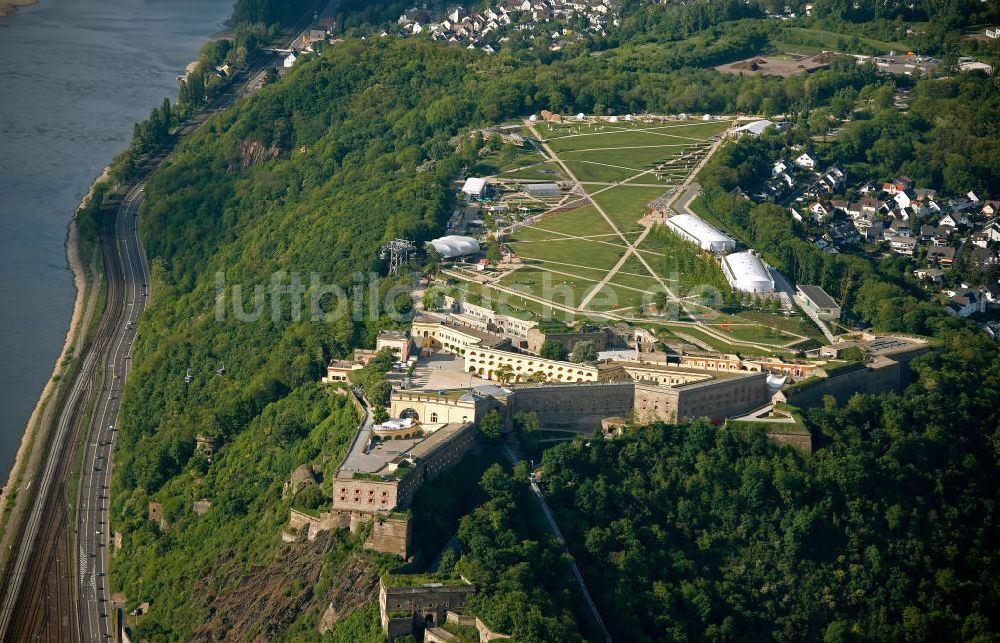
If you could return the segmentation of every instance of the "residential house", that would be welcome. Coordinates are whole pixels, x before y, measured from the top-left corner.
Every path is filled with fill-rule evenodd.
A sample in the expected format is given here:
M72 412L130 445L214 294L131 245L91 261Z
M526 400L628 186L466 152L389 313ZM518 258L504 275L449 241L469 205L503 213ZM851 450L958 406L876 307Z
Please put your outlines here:
M996 283L992 283L985 286L981 289L983 297L986 299L987 306L993 308L1000 306L1000 284Z
M981 230L974 233L970 236L970 242L975 246L981 248L987 248L989 243L989 238L985 230Z
M1000 223L996 222L991 222L984 230L988 241L995 242L1000 241Z
M909 221L904 217L893 217L887 230L886 235L890 235L906 237L912 237L912 230Z
M980 268L985 268L996 264L998 260L996 253L988 248L975 247L971 249L969 256L969 261Z
M963 287L956 291L946 291L949 296L949 301L945 308L951 313L962 318L966 318L974 314L985 312L986 306L986 299L982 292L964 287Z
M952 267L955 257L957 251L955 247L947 246L943 247L934 247L928 250L927 257L928 262L935 264L942 269L947 269Z
M842 186L846 179L845 173L836 166L831 166L820 178L820 184L826 189L831 192L835 192Z
M885 239L890 243L890 249L895 253L909 256L913 256L916 245L916 240L909 236L905 236L891 235L886 232Z
M883 238L883 225L882 221L875 213L865 212L853 220L853 224L859 235L865 240L871 241Z
M900 177L889 182L884 183L882 187L882 191L894 196L899 193L908 190L912 185L912 180L908 179L908 177Z
M950 214L946 214L939 220L938 225L941 226L949 227L953 229L958 227L958 218Z
M794 163L797 167L811 170L815 168L817 163L816 159L807 153L803 153L795 159Z
M816 221L819 222L821 218L831 216L834 212L834 206L828 201L818 201L811 204L808 209L812 212Z
M941 283L944 274L943 270L935 268L922 268L914 270L914 274L917 278L927 282L936 283Z
M913 201L914 195L907 190L896 192L893 199L899 208L909 208Z
M870 197L864 197L858 202L863 212L877 213L880 208L881 203L878 199Z

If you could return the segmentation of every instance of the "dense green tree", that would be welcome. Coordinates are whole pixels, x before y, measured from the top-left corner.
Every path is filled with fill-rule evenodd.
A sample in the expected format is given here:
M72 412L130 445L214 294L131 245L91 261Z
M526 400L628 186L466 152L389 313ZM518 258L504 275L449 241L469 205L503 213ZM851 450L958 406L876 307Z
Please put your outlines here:
M504 420L502 415L494 408L482 418L479 423L479 427L480 431L487 439L494 440L498 439L502 433Z
M595 343L591 341L582 341L576 343L571 355L570 360L576 363L593 362L597 361L598 353Z
M612 441L578 439L545 451L541 480L564 533L615 640L731 638L761 640L837 639L849 631L852 637L882 640L940 640L966 629L979 635L997 630L995 578L1000 566L995 540L1000 459L991 445L1000 424L1000 349L981 334L963 332L946 335L943 349L915 360L916 381L902 396L856 396L842 408L833 403L809 414L817 449L810 458L770 443L764 435L698 421L680 426L641 426Z
M568 351L563 343L557 340L551 339L546 339L541 346L539 354L542 358L560 361L565 361L568 356Z

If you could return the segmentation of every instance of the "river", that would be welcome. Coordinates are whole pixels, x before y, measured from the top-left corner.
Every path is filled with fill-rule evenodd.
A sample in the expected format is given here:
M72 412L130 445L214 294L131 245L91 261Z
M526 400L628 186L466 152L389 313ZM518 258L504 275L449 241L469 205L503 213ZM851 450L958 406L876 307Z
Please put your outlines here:
M65 255L66 228L74 210L96 176L129 141L135 121L144 119L165 97L176 98L177 78L209 37L220 30L230 14L233 0L45 0L0 18L0 485L6 480L28 419L62 349L76 295Z

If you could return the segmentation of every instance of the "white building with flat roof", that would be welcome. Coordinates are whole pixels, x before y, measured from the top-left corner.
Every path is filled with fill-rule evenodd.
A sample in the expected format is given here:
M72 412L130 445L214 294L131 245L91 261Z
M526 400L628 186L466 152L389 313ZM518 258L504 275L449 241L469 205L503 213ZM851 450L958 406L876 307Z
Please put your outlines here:
M677 233L689 241L696 244L704 250L717 253L735 249L735 240L708 224L698 217L685 214L679 214L667 219L666 224L668 228Z
M461 191L471 197L478 198L482 196L487 186L487 182L485 178L470 177L465 182Z
M775 292L774 283L769 271L759 256L749 251L726 255L722 261L723 272L733 289L742 292L767 293Z

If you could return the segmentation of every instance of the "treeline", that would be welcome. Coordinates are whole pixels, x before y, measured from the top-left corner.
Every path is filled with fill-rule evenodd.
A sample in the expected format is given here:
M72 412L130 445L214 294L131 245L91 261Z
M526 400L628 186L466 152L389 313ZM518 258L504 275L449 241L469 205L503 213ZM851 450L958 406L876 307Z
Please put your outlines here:
M996 144L998 136L995 125L1000 119L1000 78L989 78L979 73L964 73L948 79L919 81L912 90L910 109L904 113L893 107L856 113L852 122L846 125L830 151L831 157L840 159L863 177L888 178L898 174L910 176L921 186L938 187L951 194L964 194L970 190L994 195L1000 193L1000 151Z
M786 116L791 125L785 133L745 139L727 148L712 160L714 168L703 176L708 183L729 189L737 186L754 193L769 176L772 160L793 154L792 145L804 146L825 161L846 170L850 183L881 182L899 175L911 176L919 187L937 187L943 194L962 195L970 191L987 195L1000 193L1000 154L995 143L997 134L993 125L1000 117L1000 79L987 77L978 72L964 73L948 79L922 80L912 85L909 110L901 111L895 104L896 82L875 80L861 71L851 80L843 76L838 83L811 85L812 91L823 97L821 105ZM836 125L837 135L827 140L816 140Z
M772 443L762 436L699 421L679 426L656 425L627 429L624 437L612 441L579 439L547 450L543 459L541 480L562 529L615 640L909 640L991 640L1000 628L997 578L1000 568L997 540L1000 463L994 445L1000 424L1000 349L982 334L963 332L950 336L942 353L932 353L916 361L917 382L901 396L857 396L842 408L832 404L809 415L819 448L811 458Z
M128 147L115 158L111 166L111 178L118 183L126 183L135 178L142 165L150 159L170 149L176 140L176 127L193 114L225 92L263 46L275 38L283 26L300 17L313 3L307 0L284 2L277 0L238 0L234 8L233 20L236 24L233 40L223 39L210 41L201 48L197 63L179 82L177 102L172 106L166 97L161 107L153 110L149 118L135 125L133 137Z
M319 378L329 358L347 356L354 347L371 345L380 328L396 327L385 306L400 299L390 293L391 281L369 282L367 274L381 268L377 252L385 240L402 236L422 242L437 233L449 215L450 180L475 160L478 151L466 136L458 149L449 141L483 109L496 109L482 95L478 82L463 80L469 53L419 42L384 41L379 43L353 42L327 52L322 59L294 71L289 81L262 90L239 108L214 116L198 135L186 140L148 183L141 221L144 241L151 260L154 298L145 316L130 388L142 394L128 396L120 438L121 450L116 482L126 489L141 487L151 493L185 468L194 431L232 439L269 403ZM357 272L365 306L328 322L314 319L311 301L313 274L319 286L334 285L351 294ZM264 297L262 313L248 322L237 313L255 309L251 294L257 285L267 292L276 269L296 273L308 289L294 312L291 298ZM318 313L325 315L350 302L326 296ZM216 273L221 271L229 288L216 295ZM238 311L233 286L245 289ZM222 362L228 370L225 378L214 374ZM224 298L221 319L216 309L219 297ZM195 381L183 382L188 368Z
M802 229L783 208L768 204L754 204L728 192L738 186L750 193L757 190L775 158L790 154L791 144L811 144L807 128L800 127L788 134L743 139L727 146L712 158L699 177L706 189L703 201L710 214L744 238L796 283L820 283L852 313L884 330L933 334L959 324L938 304L927 300L925 294L909 282L904 258L888 258L876 262L862 257L826 254L806 240ZM992 126L1000 116L997 81L978 74L964 74L952 79L920 81L913 90L911 110L904 114L891 105L878 106L881 88L862 87L859 97L874 97L876 109L858 111L830 146L820 146L820 158L835 160L845 168L852 184L868 180L878 183L899 175L911 175L919 186L940 187L945 194L961 195L970 190L987 195L1000 192L1000 159Z
M286 472L322 452L336 460L354 417L349 407L325 401L314 385L331 357L345 358L356 347L373 345L379 329L399 327L386 302L398 302L397 282L382 279L370 287L367 273L382 270L378 250L386 240L403 236L419 243L440 234L452 209L453 180L479 160L477 144L463 132L548 108L569 112L726 112L820 106L840 89L870 82L871 70L842 67L790 79L726 76L669 61L673 44L598 53L584 46L561 53L529 45L489 56L418 39L348 40L295 68L287 78L209 120L199 133L184 141L148 183L141 225L152 268L151 303L142 319L132 375L127 383L117 446L111 521L125 530L128 542L116 559L113 583L133 600L156 596L143 638L184 638L212 606L189 599L200 569L211 569L226 550L244 567L273 551L288 510L277 491ZM563 571L553 544L538 536L525 538L508 499L524 493L524 480L498 485L497 501L478 515L498 521L464 526L468 569L483 582L480 607L495 625L549 641L573 635L565 596L556 591L552 575ZM912 296L894 282L872 277L869 266L832 263L797 244L787 213L728 202L719 187L708 189L717 216L783 254L771 260L803 281L859 287L855 308L878 307L887 327L931 329L930 310L907 317ZM161 533L145 519L150 498L163 502L172 520L196 526ZM351 293L356 284L365 289L359 314L328 318L342 303L327 286ZM753 38L753 20L704 34L705 49L726 38ZM211 463L193 448L196 435L217 436L222 448ZM209 498L220 517L191 517L189 500ZM205 53L206 64L221 65L235 49L220 45ZM298 305L279 289L297 278L305 285ZM189 100L205 97L195 86ZM876 288L897 288L887 297Z
M660 274L665 276L669 282L676 278L680 286L686 290L696 286L709 286L717 289L732 305L731 289L717 261L710 255L703 252L696 246L665 226L655 226L650 235L651 242L658 244L663 256L659 262Z
M372 33L376 28L387 27L394 23L403 12L415 5L404 0L385 0L374 2L366 0L341 0L337 6L335 14L338 32L347 35Z
M747 18L765 18L762 6L758 3L741 0L698 0L694 2L659 2L653 3L633 0L624 4L623 9L624 19L619 29L615 30L615 36L624 42L678 40L684 39L709 28Z
M575 583L563 543L546 531L544 519L528 485L527 466L520 462L511 475L496 463L484 473L479 484L489 499L461 520L458 534L461 545L461 556L454 570L477 585L477 593L470 601L471 611L496 631L511 635L514 640L530 643L581 641L580 625L573 608L582 606L582 601L569 590Z
M235 0L233 12L233 20L237 23L258 24L285 26L290 25L303 16L310 9L321 9L320 3L316 0Z

